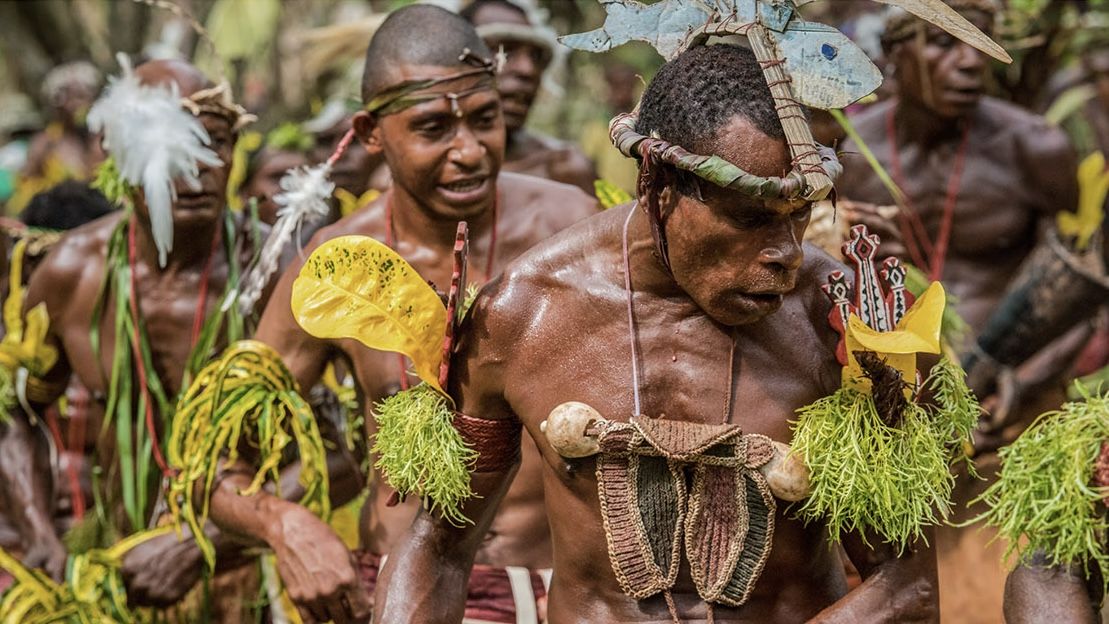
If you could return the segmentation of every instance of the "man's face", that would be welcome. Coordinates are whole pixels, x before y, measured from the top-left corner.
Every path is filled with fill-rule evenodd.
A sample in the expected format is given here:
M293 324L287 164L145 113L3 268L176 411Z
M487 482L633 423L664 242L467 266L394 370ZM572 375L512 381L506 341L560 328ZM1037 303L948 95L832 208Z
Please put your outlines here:
M357 114L354 121L357 134L371 154L383 153L392 174L393 182L434 215L443 219L460 220L478 216L492 205L495 195L496 180L503 158L505 139L505 129L500 100L488 74L482 74L438 85L422 93L469 93L458 98L456 108L447 97L437 97L393 114L376 117L364 112ZM397 82L412 79L430 79L453 75L468 67L402 66L398 68Z
M198 163L199 189L194 190L183 180L179 178L173 183L178 198L173 204L173 219L175 227L184 225L210 221L219 218L225 206L227 184L234 142L234 135L230 121L226 117L208 113L202 113L199 118L210 138L208 148L215 152L221 161L221 165L213 166ZM141 216L148 219L149 213L140 190L136 208Z
M254 173L243 186L240 193L245 203L250 197L257 198L259 218L265 223L272 225L276 220L278 207L273 198L280 192L280 181L287 170L307 164L307 159L302 153L264 148L263 153L258 156L260 163Z
M509 133L514 132L523 127L540 86L542 75L550 61L550 55L546 50L533 44L509 39L489 38L485 42L494 53L502 49L506 57L505 63L497 78L497 89L501 96L506 128ZM488 4L479 9L473 18L474 27L498 23L531 26L525 16L519 12L497 4Z
M666 226L670 265L675 281L706 314L725 326L737 326L755 322L776 311L782 304L783 296L793 290L803 258L801 242L810 217L810 204L804 201L758 200L733 190L724 189L706 181L699 181L702 201L667 189L661 200L674 208ZM784 140L769 137L757 130L745 117L737 116L717 134L715 151L718 155L756 175L784 175L790 169L790 155Z
M890 53L896 67L899 96L924 106L942 118L956 118L966 116L976 107L983 93L986 61L981 52L934 26L929 26L922 36L916 36L894 45ZM983 12L973 11L966 14L967 19L988 35L992 33L992 18Z

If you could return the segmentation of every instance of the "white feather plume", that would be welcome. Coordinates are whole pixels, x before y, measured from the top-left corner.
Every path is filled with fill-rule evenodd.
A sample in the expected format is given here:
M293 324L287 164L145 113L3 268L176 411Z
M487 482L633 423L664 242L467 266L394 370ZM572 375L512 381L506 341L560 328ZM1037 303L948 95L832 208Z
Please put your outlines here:
M327 216L330 210L329 200L336 186L329 178L332 166L329 161L312 167L300 167L288 170L279 182L282 192L274 196L274 202L280 207L277 214L278 218L264 244L257 262L246 277L242 294L239 301L243 314L249 314L260 297L270 278L276 270L283 250L290 241L297 236L304 224L311 224Z
M177 199L173 180L181 178L193 189L200 189L199 165L219 166L222 162L216 153L207 147L211 140L199 119L183 109L177 85L173 83L155 86L141 84L125 54L119 54L118 59L123 71L121 77L112 79L109 87L91 108L88 117L88 126L93 132L103 132L104 146L113 158L122 177L133 186L142 186L150 216L152 233L159 255L159 264L164 267L172 249L173 233L172 204Z

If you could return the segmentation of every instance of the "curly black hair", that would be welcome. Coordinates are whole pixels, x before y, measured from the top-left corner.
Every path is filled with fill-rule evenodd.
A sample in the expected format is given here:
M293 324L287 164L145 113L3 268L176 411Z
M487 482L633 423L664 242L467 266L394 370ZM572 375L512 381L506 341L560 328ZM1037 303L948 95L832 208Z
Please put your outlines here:
M712 153L717 132L736 115L741 115L751 121L755 127L770 137L786 138L762 70L751 49L730 45L710 45L691 48L663 66L655 76L642 96L636 129L640 134L653 135L696 153L705 154Z
M38 193L33 197L20 215L20 219L28 226L34 228L54 230L65 230L72 229L103 216L113 211L113 205L99 192L85 183L71 180L62 182L48 190Z

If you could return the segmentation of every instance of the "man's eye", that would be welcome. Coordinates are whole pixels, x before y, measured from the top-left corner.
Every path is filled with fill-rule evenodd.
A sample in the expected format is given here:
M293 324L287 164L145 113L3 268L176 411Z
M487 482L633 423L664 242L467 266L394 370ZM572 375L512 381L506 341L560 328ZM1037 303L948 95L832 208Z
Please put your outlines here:
M799 222L807 221L810 217L812 212L812 206L813 205L809 204L793 212L791 215L793 219Z
M422 124L416 127L416 131L420 134L429 137L437 137L442 135L446 130L446 125L441 123L435 122L437 123L432 123Z
M478 115L475 121L475 126L485 129L493 127L497 119L497 115L495 111L493 112L488 112Z
M930 37L930 43L933 45L944 48L949 48L953 46L955 42L955 38L947 34L938 34Z

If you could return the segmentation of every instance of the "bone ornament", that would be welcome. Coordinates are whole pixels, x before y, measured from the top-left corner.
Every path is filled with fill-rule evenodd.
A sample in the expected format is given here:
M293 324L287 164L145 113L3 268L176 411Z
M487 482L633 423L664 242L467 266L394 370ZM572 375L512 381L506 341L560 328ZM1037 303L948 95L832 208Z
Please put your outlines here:
M540 423L540 430L557 453L564 458L582 458L594 455L600 452L598 437L587 432L596 425L608 422L595 408L580 402L566 402L555 407L546 419ZM794 502L806 498L811 491L809 470L802 460L792 453L789 445L773 440L773 457L757 470L762 473L775 497L785 501Z

